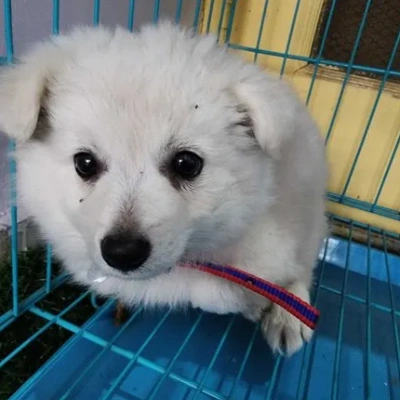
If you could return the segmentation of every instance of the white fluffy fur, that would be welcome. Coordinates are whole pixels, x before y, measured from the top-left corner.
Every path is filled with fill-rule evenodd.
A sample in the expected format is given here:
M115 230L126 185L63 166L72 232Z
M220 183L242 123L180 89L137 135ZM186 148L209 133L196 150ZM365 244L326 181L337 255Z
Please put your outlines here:
M263 333L273 349L291 354L311 337L311 331L282 309L239 287L204 273L175 266L182 259L206 260L233 265L287 288L308 302L313 268L325 229L323 196L326 176L323 144L316 127L305 108L286 84L267 75L256 66L247 64L217 46L213 36L198 36L164 22L157 27L147 27L135 35L122 29L83 28L38 45L22 58L21 63L5 71L0 84L0 128L18 143L19 193L23 204L38 223L57 254L77 282L87 285L101 294L115 296L127 304L164 305L175 307L190 305L215 313L240 313L253 320L262 319ZM154 244L151 257L140 270L125 277L112 270L101 258L99 241L125 210L129 210ZM196 149L205 159L203 173L188 189L176 190L158 169L171 141ZM83 183L74 170L73 155L82 148L90 148L108 164L108 171L92 186ZM50 117L50 134L41 140L33 137L43 97ZM237 105L246 108L253 122L255 138L248 135L238 121ZM88 278L88 269L93 266L111 276L103 283L93 283Z

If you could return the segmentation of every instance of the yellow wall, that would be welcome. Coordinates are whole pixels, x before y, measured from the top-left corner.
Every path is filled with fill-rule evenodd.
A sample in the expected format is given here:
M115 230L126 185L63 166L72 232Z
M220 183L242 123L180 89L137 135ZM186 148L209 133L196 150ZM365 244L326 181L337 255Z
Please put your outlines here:
M327 148L330 171L329 191L340 194L342 191L376 97L380 81L352 75L345 91L336 121ZM389 83L382 95L350 185L346 194L353 198L369 202L373 202L393 148L400 132L400 85ZM316 120L324 136L328 130L343 81L344 73L336 69L321 66L309 105L310 111ZM284 53L286 48L297 0L270 0L259 48ZM257 41L264 4L263 0L237 0L237 4L230 43L255 48ZM309 56L324 0L301 0L300 5L289 51L291 55ZM334 203L329 202L328 209L334 213L358 221L371 224L400 234L400 223L389 219ZM291 82L303 99L307 96L311 81L313 66L297 60L287 60L284 77ZM400 206L400 156L396 156L379 201L378 205L395 209ZM283 60L281 56L258 55L257 64L276 73L280 72ZM211 31L217 31L223 0L215 0L213 15L211 21ZM205 30L209 14L210 0L205 0L203 10L202 29ZM234 50L249 61L254 61L254 52L250 51ZM224 27L228 26L229 0L224 21ZM221 40L226 31L222 31Z

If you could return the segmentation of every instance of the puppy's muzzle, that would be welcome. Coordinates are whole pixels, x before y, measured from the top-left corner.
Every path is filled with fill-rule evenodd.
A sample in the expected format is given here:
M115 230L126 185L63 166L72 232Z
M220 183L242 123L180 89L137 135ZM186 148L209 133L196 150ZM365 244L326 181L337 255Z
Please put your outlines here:
M102 239L100 245L102 257L109 266L123 272L128 272L136 270L142 266L149 257L151 252L151 243L145 236L139 235L132 235L132 233L115 233L113 234L109 234Z

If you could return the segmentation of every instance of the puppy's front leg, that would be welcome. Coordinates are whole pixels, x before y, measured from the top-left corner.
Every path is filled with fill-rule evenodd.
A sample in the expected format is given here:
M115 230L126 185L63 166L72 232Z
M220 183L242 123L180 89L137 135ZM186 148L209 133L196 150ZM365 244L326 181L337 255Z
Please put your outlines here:
M270 307L264 310L261 320L261 328L264 336L273 351L290 356L301 348L304 341L307 342L312 338L313 331L305 325L299 320L277 304L271 303ZM307 287L303 282L298 281L285 289L297 296L309 304L310 298L309 291Z

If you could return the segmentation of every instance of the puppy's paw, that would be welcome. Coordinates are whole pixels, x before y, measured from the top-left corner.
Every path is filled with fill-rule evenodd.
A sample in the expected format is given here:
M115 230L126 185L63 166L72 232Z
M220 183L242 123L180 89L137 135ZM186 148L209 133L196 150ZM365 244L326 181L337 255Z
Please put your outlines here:
M242 313L243 317L253 322L257 322L261 320L264 314L264 309L258 306L248 306Z
M273 351L283 355L290 356L302 348L304 342L308 342L312 338L313 331L284 309L276 304L272 304L270 308L265 311L262 318L261 327L264 337ZM288 290L305 301L309 303L309 293L305 286L301 284L295 284L288 288Z

